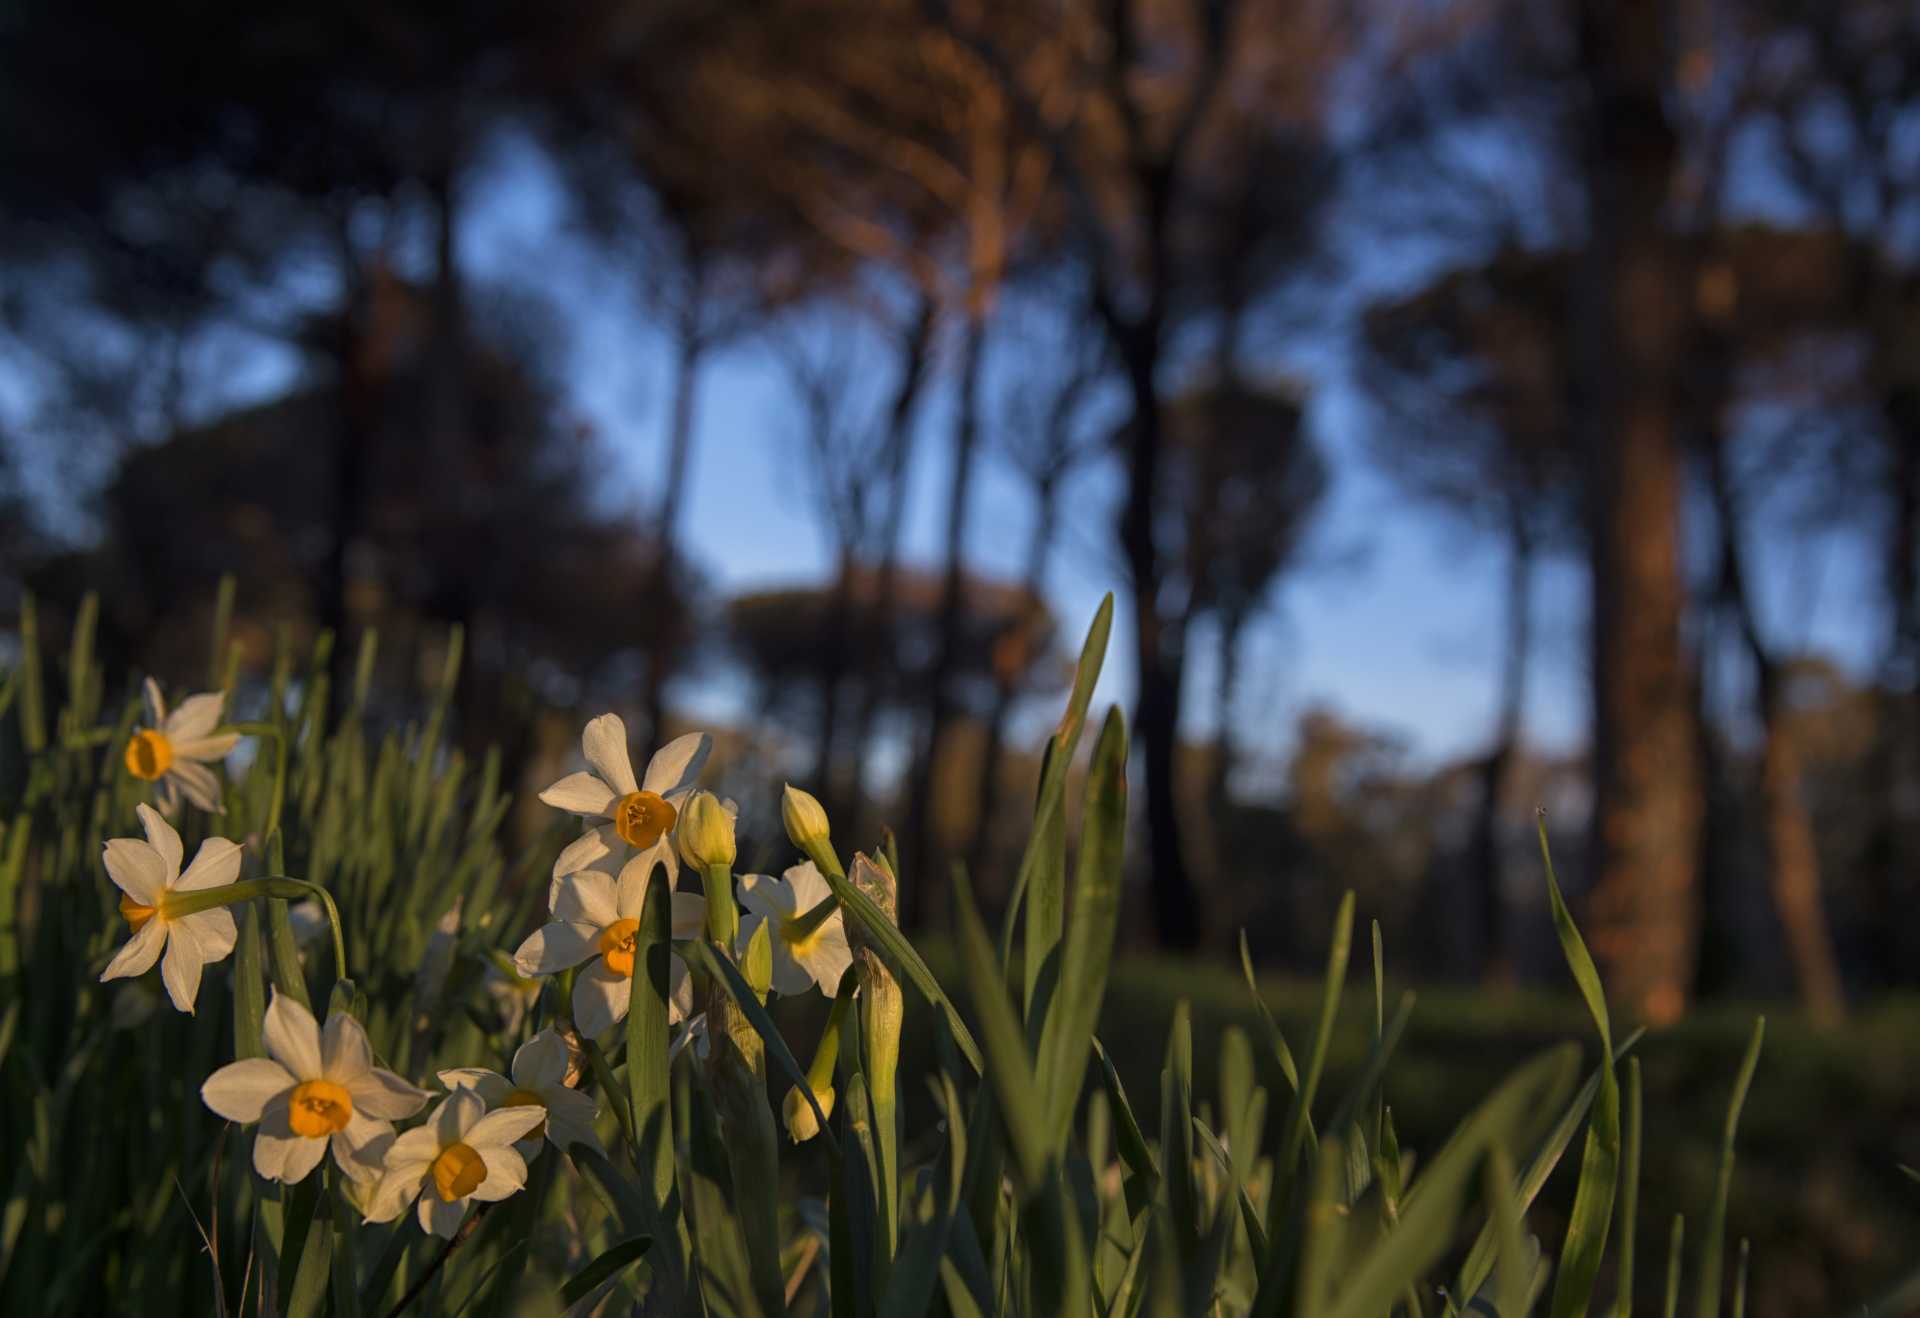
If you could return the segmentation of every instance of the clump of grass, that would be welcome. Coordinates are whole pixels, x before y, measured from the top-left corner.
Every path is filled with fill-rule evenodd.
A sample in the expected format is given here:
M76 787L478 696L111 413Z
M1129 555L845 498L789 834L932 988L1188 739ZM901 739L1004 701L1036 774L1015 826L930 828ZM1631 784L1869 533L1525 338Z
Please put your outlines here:
M187 851L212 830L246 841L261 879L235 887L238 937L229 974L211 974L192 1017L168 1011L146 985L96 982L121 927L97 860L104 839L127 833L143 785L119 770L139 705L109 710L84 608L64 663L65 698L52 696L29 601L18 663L0 686L0 1067L4 1067L0 1307L11 1311L320 1314L608 1312L849 1315L1097 1314L1404 1315L1630 1312L1639 1214L1644 1131L1636 1032L1616 1040L1598 975L1547 866L1555 929L1594 1030L1590 1072L1575 1041L1548 1047L1497 1079L1446 1138L1416 1151L1398 1139L1418 1092L1391 1079L1416 1001L1391 995L1377 926L1367 947L1370 1046L1336 1092L1326 1086L1357 933L1353 897L1341 902L1310 1032L1289 1041L1249 978L1254 1028L1229 1025L1198 1060L1188 1005L1174 1008L1149 1125L1097 1035L1113 962L1128 815L1127 727L1116 709L1098 723L1070 850L1067 770L1081 748L1111 620L1110 600L1093 620L1064 715L1051 736L1013 899L998 930L985 924L963 873L954 882L952 970L944 981L892 919L898 866L885 845L843 867L821 816L787 824L831 891L799 933L842 919L853 955L819 1035L789 1039L771 1009L772 924L735 934L730 861L701 856L709 920L696 936L677 930L665 884L651 884L629 935L632 970L624 1024L597 1039L574 1028L567 975L526 983L508 953L540 921L557 834L515 858L498 841L508 805L497 753L475 767L442 742L459 641L421 722L372 736L363 717L373 641L344 700L329 695L327 641L298 666L283 646L255 720L232 725L255 740L255 762L227 786L225 817L185 816ZM361 1021L378 1062L428 1089L445 1067L501 1068L536 1031L556 1030L573 1048L568 1084L598 1105L594 1139L535 1156L520 1192L470 1214L451 1240L365 1217L367 1190L333 1168L285 1186L250 1170L245 1137L200 1106L200 1082L233 1058L261 1058L269 990ZM1698 1318L1746 1303L1746 1247L1727 1277L1725 1225L1739 1115L1762 1045L1757 1022L1729 1100L1715 1186L1688 1256L1678 1216L1664 1266L1672 1313L1689 1275ZM1564 1162L1576 1183L1564 1235L1544 1241L1529 1232L1529 1209ZM339 946L301 945L295 899L315 888L327 895ZM673 959L687 966L700 1024L675 1019ZM231 694L223 592L209 676Z

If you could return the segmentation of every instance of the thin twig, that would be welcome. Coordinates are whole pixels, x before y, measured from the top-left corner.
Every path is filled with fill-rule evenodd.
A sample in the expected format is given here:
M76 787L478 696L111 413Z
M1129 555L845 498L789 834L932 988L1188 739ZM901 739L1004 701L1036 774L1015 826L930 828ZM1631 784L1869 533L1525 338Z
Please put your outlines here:
M434 1259L406 1292L394 1308L388 1311L386 1318L398 1318L421 1294L446 1263L451 1254L475 1232L481 1220L493 1208L493 1203L484 1203L462 1225L453 1238L449 1239Z

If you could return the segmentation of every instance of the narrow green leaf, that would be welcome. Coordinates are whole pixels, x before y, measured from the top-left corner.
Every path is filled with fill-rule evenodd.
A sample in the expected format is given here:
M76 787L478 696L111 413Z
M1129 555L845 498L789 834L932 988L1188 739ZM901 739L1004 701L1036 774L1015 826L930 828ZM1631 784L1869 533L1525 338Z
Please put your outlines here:
M826 1114L821 1108L802 1067L769 1015L739 970L730 959L717 953L713 946L703 941L689 943L690 955L723 985L760 1036L789 1081L801 1091L820 1125L820 1135L833 1153L838 1154L838 1145L829 1129Z
M1127 737L1124 719L1117 708L1109 712L1096 747L1086 795L1071 922L1066 939L1061 977L1042 1031L1037 1070L1046 1106L1046 1124L1051 1152L1058 1158L1066 1145L1079 1095L1083 1089L1092 1039L1107 985L1119 915L1127 805L1126 765Z
M977 1073L983 1068L980 1049L952 1001L918 953L900 930L870 898L844 877L823 870L824 876L846 912L858 921L874 951L897 978L914 984L926 1000L945 1014L957 1045Z
M651 1237L641 1235L627 1238L608 1248L564 1284L560 1291L562 1305L570 1306L577 1303L643 1257L652 1245Z
M1665 1293L1664 1318L1677 1318L1680 1297L1684 1235L1684 1215L1676 1214L1673 1219L1670 1234Z
M1534 1059L1512 1074L1462 1123L1418 1179L1407 1197L1397 1228L1379 1240L1345 1270L1336 1303L1329 1310L1330 1318L1372 1318L1386 1311L1444 1253L1453 1240L1462 1207L1484 1157L1496 1142L1510 1147L1531 1138L1541 1112L1556 1109L1570 1089L1578 1066L1578 1049L1565 1044Z
M1280 1240L1279 1221L1289 1210L1290 1189L1298 1169L1302 1147L1311 1121L1311 1108L1325 1064L1347 971L1355 904L1354 893L1346 892L1337 910L1323 989L1322 1003L1307 1070L1291 1101L1275 1161L1273 1189L1268 1206L1268 1230L1271 1238Z
M1695 1308L1696 1318L1715 1318L1720 1309L1725 1225L1735 1158L1735 1143L1739 1118L1760 1058L1765 1032L1765 1017L1756 1020L1734 1087L1724 1124L1713 1199L1709 1211L1701 1246Z
M1046 1181L1047 1145L1043 1112L1024 1033L1006 990L1004 978L964 873L955 873L954 903L962 967L986 1043L987 1077L993 1087L998 1109L1027 1192L1032 1193Z
M1580 1175L1556 1274L1550 1310L1552 1318L1573 1318L1587 1311L1611 1226L1621 1150L1619 1091L1613 1068L1610 1020L1598 971L1576 927L1554 874L1543 811L1536 818L1554 925L1568 966L1594 1021L1601 1044L1600 1085L1585 1144Z
M668 1061L672 937L670 904L672 893L666 882L648 882L633 952L635 972L630 978L629 1007L625 1023L627 1088L640 1178L655 1210L663 1212L673 1188L674 1159L669 1108L671 1085Z
M1640 1062L1636 1056L1627 1062L1627 1099L1623 1165L1623 1185L1619 1203L1617 1295L1613 1318L1630 1318L1632 1306L1639 1185L1641 1164L1643 1107L1642 1082Z

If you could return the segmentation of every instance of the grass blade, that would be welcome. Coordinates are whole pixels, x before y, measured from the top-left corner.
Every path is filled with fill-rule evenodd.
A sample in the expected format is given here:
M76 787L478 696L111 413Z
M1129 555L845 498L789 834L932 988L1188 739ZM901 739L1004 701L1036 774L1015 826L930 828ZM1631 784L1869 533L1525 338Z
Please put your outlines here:
M1725 1224L1735 1157L1735 1142L1739 1118L1760 1057L1765 1035L1765 1018L1756 1020L1733 1090L1724 1125L1714 1193L1702 1239L1695 1307L1696 1318L1716 1318L1720 1308Z
M568 1306L575 1304L640 1259L651 1247L652 1241L650 1237L642 1235L627 1238L607 1249L564 1284L561 1290L561 1302Z

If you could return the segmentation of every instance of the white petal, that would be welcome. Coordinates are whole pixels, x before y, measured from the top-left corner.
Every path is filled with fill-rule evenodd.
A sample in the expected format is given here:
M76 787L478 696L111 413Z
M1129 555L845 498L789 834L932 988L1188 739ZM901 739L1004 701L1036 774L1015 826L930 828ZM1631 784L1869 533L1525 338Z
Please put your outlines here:
M143 681L143 696L150 725L156 730L162 729L166 719L166 706L159 686L150 676Z
M544 1106L527 1105L501 1108L487 1113L467 1128L461 1140L490 1160L496 1151L507 1151L514 1142L526 1136L545 1121L547 1113Z
M451 1091L428 1118L443 1148L455 1142L466 1142L468 1133L487 1113L485 1100L472 1090L462 1088Z
M626 730L623 722L616 714L607 713L590 720L583 731L582 746L584 756L603 781L610 785L616 794L625 795L638 790L629 755Z
M565 1042L555 1031L550 1028L542 1030L517 1049L511 1064L512 1084L536 1089L561 1084L569 1067L569 1051Z
M280 1180L289 1156L297 1145L305 1142L304 1138L293 1133L287 1121L287 1102L283 1099L277 1099L268 1104L255 1137L253 1148L253 1165L258 1175L269 1180Z
M610 837L612 830L604 826L588 830L565 848L556 859L552 873L554 879L592 867L600 860L612 854L617 835Z
M163 730L170 742L186 741L205 737L218 724L225 698L223 693L213 692L190 696L169 716L165 718Z
M110 879L138 904L151 907L158 906L160 896L173 876L160 852L149 843L137 839L117 838L106 842L103 854L103 863Z
M284 1163L281 1170L280 1179L289 1184L304 1180L320 1163L327 1153L330 1142L327 1138L316 1137L310 1138L296 1136L292 1145L286 1152Z
M140 975L150 968L159 957L167 941L167 926L165 920L155 917L149 919L114 956L101 974L101 981Z
M421 1189L424 1165L397 1172L390 1170L382 1175L368 1202L363 1220L370 1223L392 1221L406 1209Z
M784 870L783 877L794 898L794 911L804 913L831 895L831 887L813 862L810 860Z
M275 988L264 1017L263 1036L268 1053L279 1062L299 1081L318 1079L324 1075L319 1027L309 1009Z
M693 1009L693 991L691 978L685 962L679 956L673 956L670 960L669 1022L673 1023L691 1016Z
M171 747L176 761L185 760L212 763L224 760L239 742L241 736L236 733L225 733L212 736L172 741Z
M526 1163L520 1153L512 1146L495 1148L490 1146L482 1155L485 1171L485 1175L480 1185L471 1192L471 1198L481 1202L493 1202L507 1198L524 1187L527 1175Z
M469 1200L465 1198L451 1202L442 1201L436 1192L428 1191L421 1194L418 1204L418 1219L423 1230L440 1238L450 1240L455 1236L468 1210Z
M177 1009L188 1014L193 1014L206 958L203 954L192 921L174 921L168 931L167 947L162 963L162 978L168 993Z
M427 1091L417 1088L389 1070L373 1067L346 1084L355 1107L373 1117L389 1120L401 1119L418 1113L431 1096Z
M815 984L814 976L793 957L789 948L776 938L774 942L772 965L772 989L782 997L797 996L811 990Z
M657 751L648 763L642 787L663 796L687 788L698 777L711 749L712 739L707 733L691 733L677 738Z
M603 958L595 958L575 978L572 1000L575 1025L583 1034L597 1038L626 1016L631 991L630 980L613 972L607 967Z
M442 1085L450 1091L456 1088L469 1088L480 1094L489 1107L497 1106L513 1089L513 1083L498 1072L484 1068L451 1068L437 1072L437 1077Z
M514 954L515 965L520 974L527 977L554 974L582 963L598 953L598 928L555 921L538 929L521 944Z
M571 924L605 928L622 918L617 903L614 879L599 870L587 870L560 878L552 910L556 919Z
M237 941L237 928L230 909L223 907L194 913L171 922L175 930L186 925L197 942L204 963L209 964L222 960L231 953Z
M821 928L804 955L795 958L824 993L832 997L837 991L842 977L851 964L851 951L841 917L837 912Z
M171 775L162 777L155 789L161 813L170 819L176 816L180 809L180 794L178 785Z
M238 877L242 859L242 850L240 846L224 838L210 837L203 842L190 866L171 887L175 891L193 891L211 889L231 884Z
M170 882L179 874L183 853L183 846L179 834L158 812L143 802L136 805L136 814L148 842L160 856L166 868L166 878Z
M737 877L736 892L740 906L748 911L778 919L793 914L795 910L795 895L783 880L760 874L748 874Z
M296 1084L295 1080L279 1063L266 1058L250 1058L231 1063L216 1070L204 1083L201 1089L202 1099L212 1111L229 1121L247 1123L259 1121L267 1105L276 1098L289 1092Z
M376 1183L384 1171L384 1156L396 1140L394 1128L390 1122L355 1112L346 1127L332 1135L330 1145L336 1165L354 1181L364 1183Z
M677 940L684 940L701 936L704 931L706 922L706 901L702 894L674 892L672 907L672 937Z
M371 1047L361 1024L346 1011L330 1011L321 1036L321 1074L329 1081L349 1088L372 1069Z
M617 795L603 780L588 772L581 771L569 775L550 786L539 794L539 800L550 806L585 816L604 816Z
M642 913L646 891L655 866L658 862L657 852L667 839L663 838L654 846L638 854L626 863L620 871L615 891L615 905L618 917L638 919Z
M426 1124L412 1128L400 1134L384 1154L384 1166L388 1172L410 1173L417 1177L424 1173L441 1150L442 1146L436 1126L436 1116L430 1116Z
M163 778L167 784L176 784L189 801L197 807L209 813L223 813L219 782L213 772L198 762L176 759Z
M582 1143L597 1151L603 1151L594 1126L598 1110L595 1101L589 1096L572 1089L556 1087L541 1091L547 1103L548 1121L545 1137L563 1151L568 1150L575 1144Z

